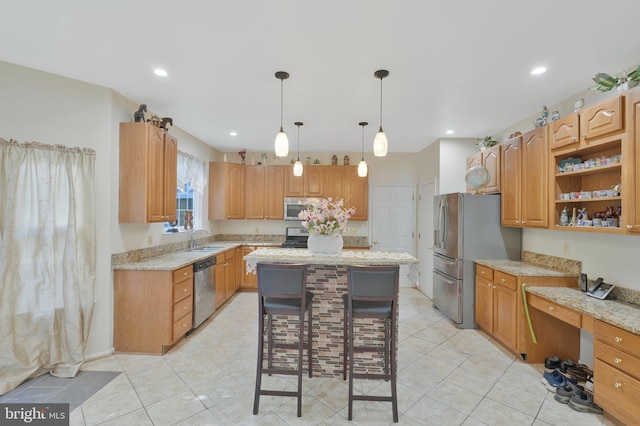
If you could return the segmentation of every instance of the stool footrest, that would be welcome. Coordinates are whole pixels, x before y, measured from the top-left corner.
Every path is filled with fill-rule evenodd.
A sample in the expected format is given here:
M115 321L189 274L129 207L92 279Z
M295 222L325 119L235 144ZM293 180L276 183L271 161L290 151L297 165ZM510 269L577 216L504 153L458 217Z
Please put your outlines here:
M353 400L368 401L376 401L391 402L393 401L391 396L382 396L360 395L353 395L352 398Z
M383 380L389 380L392 378L390 374L377 374L357 373L353 373L352 377L355 379L362 379Z
M278 343L274 342L272 348L275 349L279 348L286 349L298 349L298 344L296 343ZM309 342L307 342L303 343L303 349L308 349Z
M260 390L259 393L260 395L275 396L285 396L296 397L298 396L298 392L292 391L286 391L266 390Z
M292 375L297 375L299 374L299 370L286 369L268 368L263 368L262 370L262 374L267 374L271 375L271 374Z
M354 346L353 348L353 352L383 352L385 351L385 347L383 346Z

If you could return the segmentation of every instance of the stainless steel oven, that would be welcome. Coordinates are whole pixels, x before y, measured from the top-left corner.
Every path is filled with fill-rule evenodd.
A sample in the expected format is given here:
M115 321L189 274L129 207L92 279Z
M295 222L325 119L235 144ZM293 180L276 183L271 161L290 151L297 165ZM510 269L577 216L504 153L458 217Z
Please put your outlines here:
M298 214L307 207L303 204L308 198L298 198L288 197L284 199L284 220L293 221L300 221Z

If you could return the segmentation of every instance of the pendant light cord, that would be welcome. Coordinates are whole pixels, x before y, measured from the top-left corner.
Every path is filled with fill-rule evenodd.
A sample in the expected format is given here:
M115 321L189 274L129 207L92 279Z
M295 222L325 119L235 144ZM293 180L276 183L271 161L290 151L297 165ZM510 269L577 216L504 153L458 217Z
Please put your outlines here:
M362 161L364 161L364 132L365 126L366 125L362 124L362 151L361 149L362 155Z
M382 85L382 81L384 77L381 77L380 80L381 85L380 94L380 132L382 132L382 122L383 104L383 100Z
M298 141L298 145L297 149L298 147L297 161L300 161L299 156L299 137L300 129L300 125L297 125Z
M281 125L280 132L283 132L283 83L284 79L282 77L281 80Z

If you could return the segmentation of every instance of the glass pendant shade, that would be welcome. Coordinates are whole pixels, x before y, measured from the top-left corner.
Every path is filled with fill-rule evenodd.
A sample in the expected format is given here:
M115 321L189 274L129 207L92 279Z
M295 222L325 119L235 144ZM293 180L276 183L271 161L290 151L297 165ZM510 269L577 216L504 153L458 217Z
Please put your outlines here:
M379 131L376 135L374 139L373 152L375 156L387 156L388 145L387 138L381 127L380 127Z
M288 138L282 127L281 127L279 132L276 137L275 142L275 152L276 156L280 157L284 157L288 155L289 149L289 143Z
M303 175L303 166L302 162L298 159L295 163L293 168L293 172L294 176L298 176L298 177Z
M361 160L358 165L358 176L361 177L366 177L368 172L368 167L366 161L362 160Z

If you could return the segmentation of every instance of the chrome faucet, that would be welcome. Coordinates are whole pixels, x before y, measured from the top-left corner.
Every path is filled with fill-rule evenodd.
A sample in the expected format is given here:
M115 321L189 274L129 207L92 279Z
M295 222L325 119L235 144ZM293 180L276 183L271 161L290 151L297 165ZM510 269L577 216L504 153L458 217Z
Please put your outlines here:
M196 233L199 232L203 232L208 235L209 234L206 230L202 229L196 229L191 232L191 233L189 245L189 248L192 249L198 248L199 244L198 240L194 238Z

